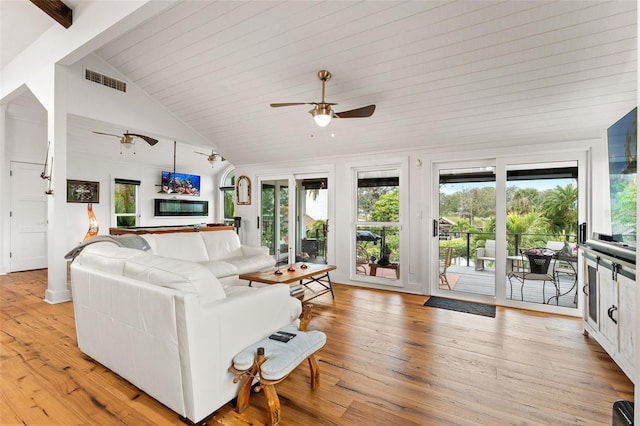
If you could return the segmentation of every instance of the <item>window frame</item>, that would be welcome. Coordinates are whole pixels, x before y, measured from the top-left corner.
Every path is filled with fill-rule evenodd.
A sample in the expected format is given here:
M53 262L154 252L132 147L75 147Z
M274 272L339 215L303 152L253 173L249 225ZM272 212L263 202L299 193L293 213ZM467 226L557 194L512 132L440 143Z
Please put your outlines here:
M226 195L227 193L231 193L231 197L230 200L233 205L234 211L234 216L236 211L235 196L235 168L231 167L224 172L220 181L219 192L219 206L220 206L218 214L221 222L227 225L234 226L234 218L233 216L229 218L225 217L226 208L225 204L227 200ZM226 185L228 179L231 174L233 174L232 180L230 185Z
M141 214L140 189L141 182L139 180L122 178L115 178L111 180L112 184L111 192L112 196L111 210L112 214L112 227L119 228L125 228L125 226L118 226L118 217L134 217L134 226L139 226ZM132 213L116 213L116 191L118 185L132 185L135 189L135 211Z

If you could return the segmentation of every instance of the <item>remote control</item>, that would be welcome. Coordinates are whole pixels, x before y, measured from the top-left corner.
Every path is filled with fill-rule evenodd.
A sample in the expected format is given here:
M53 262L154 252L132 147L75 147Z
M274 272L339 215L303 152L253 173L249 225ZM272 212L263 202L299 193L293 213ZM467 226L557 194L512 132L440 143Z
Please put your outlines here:
M290 340L291 340L291 337L289 337L279 334L273 334L269 336L269 339L275 340L286 343Z

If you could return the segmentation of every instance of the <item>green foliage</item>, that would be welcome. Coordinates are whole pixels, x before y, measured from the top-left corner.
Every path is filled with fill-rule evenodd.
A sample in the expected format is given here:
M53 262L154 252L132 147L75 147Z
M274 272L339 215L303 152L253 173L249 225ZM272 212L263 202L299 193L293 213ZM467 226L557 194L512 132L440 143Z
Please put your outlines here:
M488 186L487 187L466 189L450 194L440 191L440 216L458 216L465 219L474 225L476 217L487 217L495 215L495 188Z
M451 226L451 231L454 232L472 232L477 231L477 228L467 222L468 221L462 220L457 220L455 224Z
M392 186L394 187L359 187L357 190L358 214L358 220L363 221L374 221L371 216L376 209L375 205L377 201L390 191L398 191L398 187Z
M549 233L562 235L573 234L577 233L577 195L578 197L577 187L570 185L563 187L557 186L553 189L545 192L542 204L542 209L548 224L548 228Z
M130 184L116 184L115 187L114 200L115 198L115 213L136 213L136 185Z
M467 246L466 239L453 239L449 240L443 240L439 242L440 252L440 256L442 259L445 249L449 247L453 247L452 254L452 258L463 257L467 257Z
M306 230L306 236L309 238L316 238L316 236L322 240L326 240L325 230L326 228L326 220L315 220L310 228Z
M382 222L399 222L399 191L397 187L392 191L388 192L378 198L374 205L374 210L370 213L371 221Z
M625 187L622 191L617 193L617 202L613 207L612 217L617 217L619 224L626 226L635 228L636 217L637 193L637 184L632 184Z
M525 214L536 209L536 207L542 202L543 194L535 188L515 188L511 187L512 191L508 196L507 211L510 213Z
M235 190L230 190L228 191L224 191L224 219L232 219L235 215L235 202L234 204Z
M280 247L276 247L276 242L284 241L286 243L288 240L288 187L281 186L279 193L280 201L279 205L280 207L278 212L280 220L280 236L275 236L275 186L264 185L262 189L262 209L261 214L262 244L270 248L270 254L275 254Z

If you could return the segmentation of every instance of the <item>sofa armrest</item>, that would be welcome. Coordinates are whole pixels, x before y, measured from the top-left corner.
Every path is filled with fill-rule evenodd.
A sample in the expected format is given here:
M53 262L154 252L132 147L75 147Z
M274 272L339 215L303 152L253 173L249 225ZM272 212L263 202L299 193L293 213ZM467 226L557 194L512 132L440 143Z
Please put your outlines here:
M264 246L254 246L243 245L241 246L244 257L245 256L268 255L269 255L269 251L268 247Z

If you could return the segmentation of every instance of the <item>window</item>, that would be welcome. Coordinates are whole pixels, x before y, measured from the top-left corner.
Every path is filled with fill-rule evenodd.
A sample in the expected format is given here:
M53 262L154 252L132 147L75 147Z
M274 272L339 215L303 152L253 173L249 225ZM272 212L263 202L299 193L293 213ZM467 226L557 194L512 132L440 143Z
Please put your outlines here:
M136 180L121 179L115 178L115 185L114 195L115 205L115 219L116 227L128 227L137 225L138 213L138 189L141 182Z
M397 280L400 276L400 189L399 180L400 172L397 168L387 170L376 170L358 171L357 178L356 257L356 274L380 277Z
M222 184L219 189L220 189L222 200L221 204L223 207L223 222L227 225L234 225L235 207L235 170L229 170L222 180Z

